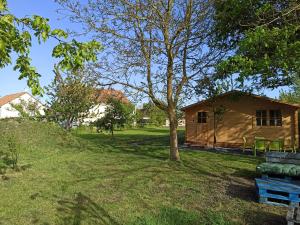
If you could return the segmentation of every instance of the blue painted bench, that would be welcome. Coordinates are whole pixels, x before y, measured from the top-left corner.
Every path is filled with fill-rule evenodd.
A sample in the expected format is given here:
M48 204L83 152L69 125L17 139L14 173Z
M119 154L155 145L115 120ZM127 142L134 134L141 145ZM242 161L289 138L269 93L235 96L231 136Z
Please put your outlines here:
M269 205L288 206L297 207L299 206L300 198L300 183L296 183L289 181L290 182L285 181L281 181L274 179L262 179L258 178L257 180L256 178L256 185L258 190L259 198L259 202L262 203L271 204Z
M300 182L297 170L295 171L300 164L300 153L269 152L266 152L266 164L269 164L270 170L269 172L266 165L263 170L260 171L261 165L257 167L259 172L262 172L262 178L256 178L256 184L257 190L259 197L259 202L272 205L283 206L299 207L300 199ZM282 169L275 170L273 168L277 166ZM287 169L284 169L285 164Z

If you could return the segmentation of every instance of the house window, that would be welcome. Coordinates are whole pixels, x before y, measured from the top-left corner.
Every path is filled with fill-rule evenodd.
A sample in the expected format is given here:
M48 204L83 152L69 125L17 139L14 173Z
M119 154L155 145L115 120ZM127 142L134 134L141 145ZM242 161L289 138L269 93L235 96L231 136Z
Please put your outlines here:
M256 125L259 126L267 126L267 111L265 110L257 110L256 113Z
M198 112L198 123L207 123L207 112Z
M282 118L281 111L279 110L270 110L270 114L269 123L270 126L282 126Z

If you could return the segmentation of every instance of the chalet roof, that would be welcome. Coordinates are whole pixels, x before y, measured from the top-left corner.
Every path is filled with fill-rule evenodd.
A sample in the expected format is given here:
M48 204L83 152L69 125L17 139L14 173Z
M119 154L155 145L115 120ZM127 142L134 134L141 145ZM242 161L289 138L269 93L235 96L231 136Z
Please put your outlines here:
M250 96L255 98L264 100L275 103L297 108L300 108L300 105L298 104L294 104L288 103L275 99L264 96L260 96L255 94L250 93L236 90L233 90L217 96L214 98L218 98L232 95L243 96ZM204 100L203 100L193 104L183 107L182 110L187 110L185 109L191 108L198 105L207 103L213 100L211 99L213 98L209 98Z
M28 92L18 92L20 93L16 93L4 96L0 98L0 107L10 102L23 95L27 93Z
M110 98L114 98L121 101L123 103L129 103L129 101L128 99L123 92L119 90L109 89L101 89L96 91L97 99L99 103L106 103Z

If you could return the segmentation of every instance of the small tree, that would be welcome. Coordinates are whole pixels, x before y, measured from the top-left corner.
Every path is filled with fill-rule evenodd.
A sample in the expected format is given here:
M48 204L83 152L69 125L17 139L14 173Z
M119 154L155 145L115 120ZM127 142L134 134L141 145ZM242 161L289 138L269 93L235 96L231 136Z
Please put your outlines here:
M46 86L47 94L50 99L48 102L49 108L46 113L48 119L64 124L65 129L69 130L72 126L73 122L78 122L87 115L90 109L95 103L96 99L95 90L93 79L88 73L81 71L76 74L67 73L65 78L63 78L57 67L54 72L55 72L56 76L53 82L47 87Z
M116 127L122 128L123 127L131 122L132 122L133 116L133 110L134 110L132 105L123 103L119 100L114 98L110 98L107 103L107 107L106 107L104 116L96 121L95 124L97 128L97 131L102 130L102 129L107 131L111 133L112 137L114 135L114 131Z
M8 150L9 156L12 166L13 169L16 170L18 169L19 153L20 146L19 145L15 136L14 135L10 135L8 138Z
M29 118L33 117L37 118L41 118L41 111L40 113L41 108L39 104L37 102L29 101L28 102L24 100L22 100L21 98L20 103L16 104L11 103L11 106L16 110L17 110L22 118Z

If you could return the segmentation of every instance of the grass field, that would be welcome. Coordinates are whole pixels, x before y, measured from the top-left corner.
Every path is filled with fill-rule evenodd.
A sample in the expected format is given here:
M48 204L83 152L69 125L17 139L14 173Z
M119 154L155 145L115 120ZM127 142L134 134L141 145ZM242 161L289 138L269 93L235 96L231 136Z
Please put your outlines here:
M284 224L285 208L267 206L256 203L254 182L255 172L255 166L262 160L251 156L244 156L225 154L220 154L204 151L181 151L182 162L178 163L168 161L168 129L135 129L117 132L113 140L109 135L93 133L81 130L71 134L65 132L51 124L32 122L2 122L0 124L0 130L13 130L21 145L19 166L23 169L18 172L9 169L0 181L0 224L7 225L31 224L48 225L52 224L65 225L89 225L93 224L106 225L192 225L205 224L209 225L234 224ZM7 148L4 139L0 143L1 150ZM182 141L183 131L179 131L180 135Z

